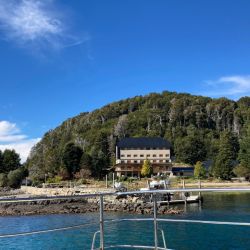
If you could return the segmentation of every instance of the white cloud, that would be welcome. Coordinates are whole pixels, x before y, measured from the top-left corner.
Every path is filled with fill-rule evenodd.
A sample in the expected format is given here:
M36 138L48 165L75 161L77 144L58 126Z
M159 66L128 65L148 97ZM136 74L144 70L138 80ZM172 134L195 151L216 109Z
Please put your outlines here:
M34 145L40 141L40 138L36 138L38 139L33 139L23 140L16 143L4 144L0 144L0 150L10 149L14 149L20 156L21 160L21 162L25 162L27 158L29 155L31 149Z
M235 75L233 76L225 76L213 81L206 81L206 86L210 89L205 93L212 96L228 96L234 98L238 98L242 96L250 95L250 75L241 76L239 75Z
M64 20L62 11L56 11L53 0L0 0L0 28L5 35L5 38L17 42L22 45L27 45L39 48L48 46L58 49L70 46L76 46L84 42L89 39L89 35L81 39L71 34Z
M14 149L18 154L20 154L21 161L24 162L27 158L31 149L40 139L40 138L31 139L27 137L27 135L21 133L20 129L19 129L15 123L12 123L8 121L0 121L0 150L10 149Z
M0 121L0 143L3 142L3 143L8 142L18 141L22 140L26 138L26 136L22 134L20 134L20 130L19 129L16 125L15 123L11 123L7 121Z
M7 121L0 121L0 136L3 136L11 134L15 134L20 132L19 127L18 129L15 123L11 123Z

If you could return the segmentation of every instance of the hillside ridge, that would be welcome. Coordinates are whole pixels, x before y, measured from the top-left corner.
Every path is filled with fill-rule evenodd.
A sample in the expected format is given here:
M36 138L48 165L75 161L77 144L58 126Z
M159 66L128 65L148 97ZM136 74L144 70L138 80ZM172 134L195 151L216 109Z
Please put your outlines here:
M213 159L218 151L218 145L221 133L228 131L239 140L244 135L246 128L250 120L250 97L242 97L237 102L223 97L215 99L212 98L182 93L164 91L161 93L153 93L143 96L137 96L114 102L89 112L84 112L66 120L60 125L54 129L47 132L42 139L32 150L27 162L31 177L34 179L43 179L45 174L56 175L64 175L65 170L64 157L66 144L71 143L82 150L83 157L76 170L83 169L89 169L93 176L101 177L105 170L114 164L114 157L115 145L119 139L124 137L157 136L168 139L172 144L177 159L181 161L185 161L192 164L197 160ZM201 149L197 148L193 150L201 151L204 146L204 152L198 152L198 158L191 159L187 156L180 155L180 151L185 150L185 145L191 142L186 139L192 138L196 140L197 145L201 145Z

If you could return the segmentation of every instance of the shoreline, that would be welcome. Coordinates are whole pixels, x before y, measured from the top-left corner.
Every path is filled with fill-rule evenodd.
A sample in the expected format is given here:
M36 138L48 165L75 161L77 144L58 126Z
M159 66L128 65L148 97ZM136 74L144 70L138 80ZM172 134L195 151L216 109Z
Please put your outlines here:
M90 199L91 198L80 199L76 197L76 198L54 200L26 201L7 203L9 202L0 202L0 216L22 216L35 215L58 214L74 214L94 212L99 212L99 200L94 198ZM104 212L117 212L137 214L152 214L153 210L153 204L144 201L137 197L132 197L128 196L125 198L119 198L107 197L104 201ZM20 189L12 190L2 189L0 193L0 198L37 197L42 196L73 195L77 189L71 188L70 189L64 188L47 188L23 187ZM201 187L205 188L209 187L214 188L219 187L245 188L243 187L250 188L250 182L207 182L203 181ZM163 204L165 205L159 205L158 210L158 214L181 214L183 211L175 207L174 203L170 205ZM197 183L193 182L188 182L184 184L186 188L197 188ZM88 190L89 187L83 187L80 192L87 193L94 190ZM180 188L179 185L171 187L174 188ZM104 191L110 191L109 189ZM97 191L101 191L101 189Z
M98 201L90 200L92 201L70 198L72 199L54 200L30 201L26 202L0 203L0 217L11 216L23 216L36 215L59 214L80 214L98 212L99 210L99 206ZM153 214L153 204L144 202L131 201L131 199L121 199L114 202L104 202L104 212L118 212L134 214ZM181 214L183 211L179 209L165 205L160 205L162 206L158 206L158 214Z

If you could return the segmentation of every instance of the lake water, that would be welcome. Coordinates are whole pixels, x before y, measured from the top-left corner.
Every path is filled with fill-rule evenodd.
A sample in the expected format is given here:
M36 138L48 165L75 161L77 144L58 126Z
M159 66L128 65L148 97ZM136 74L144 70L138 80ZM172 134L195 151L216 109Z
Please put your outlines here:
M159 223L159 227L164 230L168 248L174 249L197 250L204 249L206 250L217 249L226 250L224 249L250 250L250 227L221 225L195 224L191 224L166 222L164 223ZM247 194L208 194L204 196L204 202L201 208L196 204L191 204L187 206L186 212L180 215L170 216L162 216L168 218L227 221L250 222L250 193ZM59 249L84 250L90 249L92 239L94 232L98 230L98 225L84 227L84 228L40 234L29 236L21 236L13 238L0 238L0 249L8 250L9 249L33 249L37 250L44 249ZM4 234L24 232L62 227L98 221L98 214L83 214L81 215L55 215L33 216L7 217L0 217L0 235ZM132 243L138 245L154 245L153 240L153 222L126 222L105 224L105 244L116 243L125 244ZM111 213L105 213L105 219L142 217L144 216L134 215ZM162 243L160 239L161 247Z

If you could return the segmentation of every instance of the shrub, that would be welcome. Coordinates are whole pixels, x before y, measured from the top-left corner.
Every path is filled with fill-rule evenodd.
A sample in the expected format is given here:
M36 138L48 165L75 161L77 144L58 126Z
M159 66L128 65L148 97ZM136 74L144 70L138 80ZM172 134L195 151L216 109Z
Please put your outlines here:
M70 179L70 175L67 169L65 168L61 168L58 175L59 176L63 179L61 180L69 180Z
M79 179L77 182L78 185L84 185L88 184L88 181L85 179Z
M233 173L234 171L234 175L235 173L237 177L246 177L246 179L249 179L250 175L250 168L242 166L243 165L238 165L238 166L234 168Z
M54 176L56 177L52 177L48 178L47 183L60 183L62 181L62 177L60 176Z
M126 176L121 176L118 178L118 182L122 182L127 180L128 177Z
M6 187L8 184L8 180L6 174L2 173L0 175L0 187Z
M8 185L13 188L19 188L21 184L22 180L25 176L25 173L23 168L19 168L15 170L9 172L7 176L8 180Z

